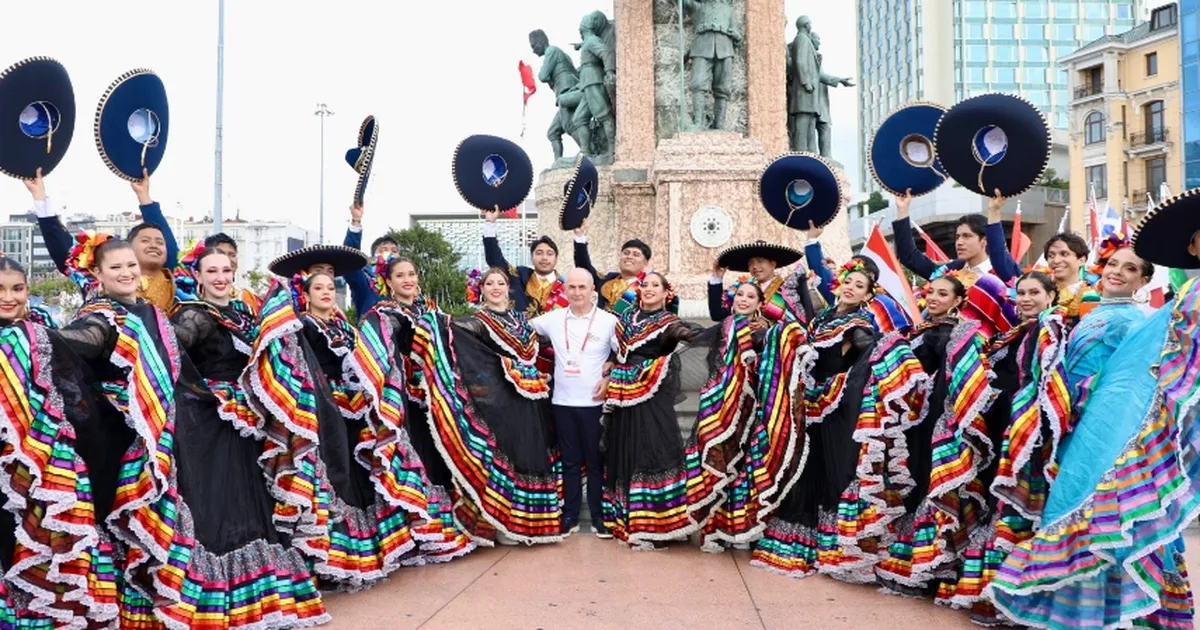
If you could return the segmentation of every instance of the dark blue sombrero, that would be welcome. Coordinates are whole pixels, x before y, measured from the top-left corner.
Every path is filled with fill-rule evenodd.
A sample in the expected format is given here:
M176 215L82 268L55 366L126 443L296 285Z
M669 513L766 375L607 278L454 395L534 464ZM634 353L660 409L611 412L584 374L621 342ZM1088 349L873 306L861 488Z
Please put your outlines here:
M979 194L990 197L997 188L1005 198L1018 195L1032 187L1044 172L1050 158L1051 146L1050 131L1045 119L1035 106L1020 97L1004 94L986 94L965 100L948 110L938 123L934 137L937 158L950 176L961 185Z
M527 197L533 185L533 167L527 154L520 146L506 139L487 135L473 135L462 141L455 150L452 165L452 173L457 190L467 203L483 211L492 211L498 206L501 211L518 207Z
M771 216L788 227L799 230L808 230L810 221L819 227L829 224L838 213L845 200L838 178L831 166L819 156L807 153L791 153L778 158L768 165L759 179L759 194L762 205Z
M946 111L944 107L933 103L919 102L906 105L888 116L877 130L873 138L869 155L869 166L875 180L887 191L899 196L904 195L907 189L911 189L913 197L931 192L945 182L948 177L938 160L934 148L933 138L938 122Z
M170 123L167 95L162 81L152 70L136 69L121 75L107 89L98 104L95 121L95 135L97 148L103 161L119 177L132 181L142 180L143 167L152 175L162 161L166 149Z
M560 227L567 232L579 228L589 215L599 186L598 172L593 162L581 153L577 158L573 174L569 181L564 185L564 199L560 211Z
M34 179L38 168L47 176L62 160L72 140L76 116L75 98L72 84L64 65L48 57L34 57L18 62L0 73L0 172L19 179Z
M718 257L718 264L723 268L739 272L750 272L749 263L751 258L762 258L774 261L778 267L784 267L794 264L803 258L803 254L796 249L782 245L770 243L762 240L751 243L743 244L730 247L721 252Z
M368 257L359 250L343 246L316 244L286 253L269 263L268 268L272 273L288 278L317 264L329 264L333 266L335 277L342 277L362 269L368 264Z
M1161 202L1147 213L1132 237L1134 251L1139 257L1156 264L1178 269L1200 269L1200 259L1186 251L1200 228L1200 189L1191 189Z
M369 177L377 143L379 127L374 116L367 116L362 123L358 135L357 146L347 151L345 159L358 175L354 198L355 205L362 205Z

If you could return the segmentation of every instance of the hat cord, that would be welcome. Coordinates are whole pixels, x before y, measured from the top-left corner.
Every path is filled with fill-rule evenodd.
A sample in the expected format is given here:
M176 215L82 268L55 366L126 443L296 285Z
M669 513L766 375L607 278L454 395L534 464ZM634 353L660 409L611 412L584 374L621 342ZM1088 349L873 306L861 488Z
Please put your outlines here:
M46 145L46 153L49 154L52 152L52 140L54 129L54 122L50 111L44 102L39 104L46 116L47 120L48 128L46 136L47 141Z
M142 143L143 145L141 156L141 163L140 165L144 168L146 164L146 156L149 148L154 141L154 138L151 138Z

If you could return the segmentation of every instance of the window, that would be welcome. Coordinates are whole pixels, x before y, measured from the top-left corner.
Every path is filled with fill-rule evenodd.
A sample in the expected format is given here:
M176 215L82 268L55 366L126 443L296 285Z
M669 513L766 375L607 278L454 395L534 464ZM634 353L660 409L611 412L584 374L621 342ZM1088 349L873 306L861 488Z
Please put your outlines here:
M1146 63L1146 72L1147 76L1154 76L1158 74L1158 60L1157 53L1150 53L1145 55Z
M993 68L993 82L1001 84L1011 84L1016 83L1016 70L1013 68Z
M966 23L964 26L964 38L967 39L982 40L984 37L984 25L981 23Z
M1050 105L1050 99L1049 90L1030 90L1026 92L1026 98L1034 105L1040 109L1045 110Z
M1054 46L1054 53L1056 59L1062 59L1075 52L1076 46L1072 45L1060 46Z
M976 62L985 62L988 60L987 47L982 45L968 45L966 48L967 61Z
M992 40L1013 40L1015 36L1015 28L1013 24L992 24Z
M1177 22L1176 16L1177 5L1170 4L1153 10L1151 17L1151 30L1156 30L1172 26Z
M1046 39L1046 25L1040 24L1024 24L1022 27L1022 37L1026 40L1042 40Z
M1107 198L1106 181L1106 166L1102 163L1101 165L1085 167L1085 178L1090 190L1094 190L1096 198Z
M1048 62L1049 58L1049 48L1044 46L1027 46L1025 49L1025 60L1028 62Z
M1072 1L1067 1L1065 2L1055 2L1054 9L1055 9L1055 13L1054 17L1061 19L1078 19L1078 15L1076 2Z
M993 7L993 17L1002 18L1016 18L1017 16L1016 2L1012 1L994 1L992 5Z
M1156 194L1166 180L1166 162L1165 157L1156 157L1146 161L1145 166L1145 179L1147 191L1152 191Z
M1132 19L1132 7L1128 5L1117 5L1116 10L1116 17L1119 19Z
M1108 19L1108 4L1087 4L1085 11L1085 18L1090 19Z
M985 74L985 68L977 67L967 68L967 81L971 83L983 83L986 81Z
M1085 144L1090 145L1103 142L1105 138L1105 123L1103 114L1095 111L1088 114L1085 120L1084 126Z
M1014 62L1018 61L1018 50L1016 46L1010 45L997 45L993 47L994 61L1001 62Z
M1064 111L1055 112L1054 121L1055 121L1054 128L1062 130L1067 130L1069 127L1069 114Z
M1105 27L1102 25L1085 25L1083 28L1083 35L1082 40L1085 42L1092 42L1105 36Z
M1022 82L1029 85L1041 85L1046 83L1046 71L1042 68L1025 68L1022 72Z
M1047 18L1047 6L1045 0L1026 0L1024 3L1024 16L1027 18Z
M1058 40L1075 41L1075 25L1071 24L1056 24L1054 27L1054 39Z
M1163 101L1154 101L1144 106L1145 123L1145 127L1148 137L1159 135L1165 127L1165 107Z
M987 17L986 2L978 0L970 0L963 3L964 7L963 11L965 17Z

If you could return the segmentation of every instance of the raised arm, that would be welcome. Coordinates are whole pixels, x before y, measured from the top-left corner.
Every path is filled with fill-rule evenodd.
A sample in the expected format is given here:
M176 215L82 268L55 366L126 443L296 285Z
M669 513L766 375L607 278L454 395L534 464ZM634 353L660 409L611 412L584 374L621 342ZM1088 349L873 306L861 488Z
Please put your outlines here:
M939 266L917 249L913 234L908 212L912 197L907 194L896 198L897 208L897 218L893 223L893 236L897 259L905 267L917 275L927 280L935 273Z
M496 210L484 212L483 241L486 265L493 267L510 272L510 266L501 249L498 240L499 227L498 221L500 210L497 206Z
M588 249L588 245L585 220L583 225L575 230L574 258L575 266L583 269L589 272L593 277L595 287L598 291L602 284L602 279L600 275L593 266Z
M823 234L823 229L816 226L810 220L807 241L805 248L805 253L807 265L819 278L818 291L827 304L833 304L837 301L833 291L834 272L825 266L823 252L818 238Z
M710 319L720 322L730 315L730 311L724 306L724 295L723 276L726 270L720 267L719 260L713 264L713 274L708 283L708 304Z
M131 183L132 188L136 194L143 222L153 223L159 227L166 243L166 260L164 268L169 270L175 268L178 263L179 246L168 221L159 204L153 200L150 194L150 178L147 170L143 169L143 179Z
M1002 209L1006 199L999 195L998 189L995 196L988 200L988 217L989 223L985 231L986 239L986 250L996 275L1006 283L1022 274L1022 270L1018 262L1012 257L1005 237L1002 222Z

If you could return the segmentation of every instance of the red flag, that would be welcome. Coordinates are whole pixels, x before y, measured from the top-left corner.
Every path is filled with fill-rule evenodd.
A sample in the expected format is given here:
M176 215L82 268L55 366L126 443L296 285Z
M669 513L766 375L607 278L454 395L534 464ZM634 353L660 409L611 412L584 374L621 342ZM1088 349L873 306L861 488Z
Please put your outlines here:
M878 224L876 224L860 253L874 260L880 271L878 283L884 289L906 310L916 323L920 323L922 318L912 290L904 271L891 248L884 237Z
M1022 217L1020 199L1018 202L1015 218L1013 225L1010 252L1014 260L1019 263L1031 246L1031 241L1029 237L1023 233L1021 229Z
M945 264L950 262L951 260L929 235L918 225L913 223L914 226L926 245L926 254L935 264Z
M536 84L532 68L523 61L519 61L519 70L523 87L524 104L527 104L529 99L536 91Z
M1088 210L1088 217L1090 225L1090 244L1093 250L1097 249L1100 239L1100 223L1094 186L1092 186L1090 192Z
M512 208L501 212L500 217L514 219L519 218L518 209L516 208Z

